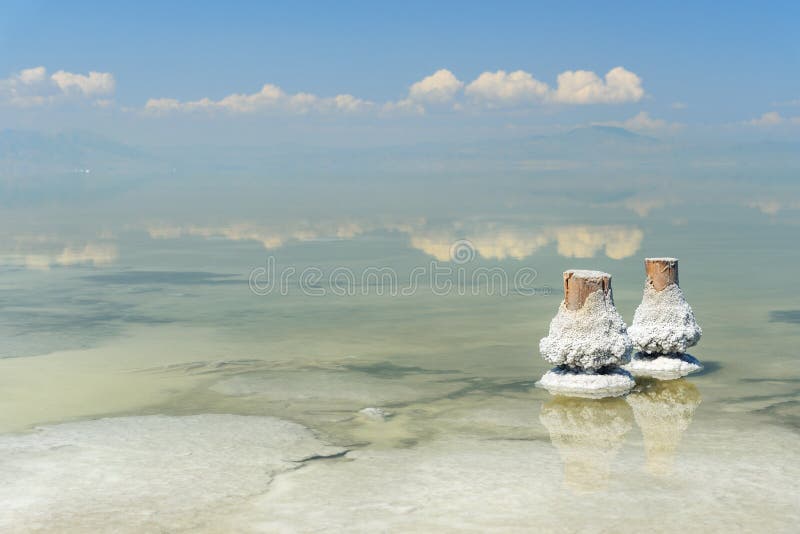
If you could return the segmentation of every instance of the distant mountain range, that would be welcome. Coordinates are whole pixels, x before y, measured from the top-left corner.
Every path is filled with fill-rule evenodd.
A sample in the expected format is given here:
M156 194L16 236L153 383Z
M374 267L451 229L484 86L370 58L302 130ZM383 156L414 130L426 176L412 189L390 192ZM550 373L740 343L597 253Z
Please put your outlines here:
M459 180L491 174L527 178L575 176L624 181L630 173L664 176L731 177L742 179L757 175L782 180L793 179L800 166L800 151L794 143L740 143L736 146L710 142L702 146L685 141L663 140L634 132L618 126L592 125L552 135L526 136L465 142L447 141L379 147L334 148L294 144L259 146L193 146L137 148L90 132L69 132L54 134L16 130L0 130L0 198L37 191L61 197L67 193L126 188L154 179L216 180L237 175L262 179L332 178L425 180L437 175Z
M164 175L170 166L160 158L154 157L144 151L89 132L70 132L54 134L9 129L0 131L0 204L28 200L35 201L48 198L67 198L88 193L102 193L130 188L139 182L160 174Z
M72 132L53 134L8 129L0 131L0 169L8 172L15 170L17 166L29 172L41 171L70 173L77 170L124 171L135 163L138 171L142 162L149 159L145 152L89 132Z
M589 126L576 128L563 135L571 139L577 139L595 142L599 140L607 141L612 140L622 140L626 142L631 142L639 144L658 144L662 143L658 139L631 131L622 127L605 125L593 125Z

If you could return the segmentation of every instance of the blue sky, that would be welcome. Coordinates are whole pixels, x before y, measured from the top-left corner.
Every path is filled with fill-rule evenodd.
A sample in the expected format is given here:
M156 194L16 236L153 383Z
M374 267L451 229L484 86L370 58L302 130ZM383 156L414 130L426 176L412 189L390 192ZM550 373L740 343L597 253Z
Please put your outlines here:
M212 2L10 2L0 8L0 127L38 128L94 127L112 133L117 128L145 132L159 122L195 130L243 120L253 129L276 120L307 121L316 113L330 115L332 109L360 110L356 118L349 113L323 119L337 124L336 131L375 115L383 115L382 129L399 128L412 134L422 120L444 127L520 125L531 128L600 122L671 133L700 129L771 128L792 136L800 127L800 45L795 26L800 17L798 2L684 2L645 3L641 2L400 2ZM564 72L591 71L600 79L617 66L639 79L633 85L584 99L561 92L556 77ZM246 112L217 104L228 95L256 95L266 83L281 88L281 113L262 99L248 101ZM533 81L491 78L493 99L469 85L485 73L524 71ZM435 90L413 99L408 87L445 68L451 77L440 76L424 87ZM37 77L39 85L19 82L21 71L42 66L47 70ZM81 77L94 71L111 77L88 80L64 75L52 78L60 71ZM506 88L527 90L523 96L497 100ZM333 101L336 95L352 95L353 101ZM169 98L168 107L145 106ZM317 100L311 104L298 95L312 94ZM211 105L185 105L209 98ZM388 112L387 104L407 103Z

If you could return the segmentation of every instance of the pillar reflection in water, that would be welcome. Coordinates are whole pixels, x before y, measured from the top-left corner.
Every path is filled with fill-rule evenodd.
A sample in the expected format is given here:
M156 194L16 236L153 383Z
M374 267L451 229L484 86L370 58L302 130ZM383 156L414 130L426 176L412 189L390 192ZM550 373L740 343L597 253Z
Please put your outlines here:
M549 431L552 444L558 451L564 464L564 484L578 494L597 491L607 487L612 464L633 424L633 419L630 408L622 398L592 399L561 397L557 396L543 404L540 415L540 421Z
M683 379L667 381L651 380L640 381L635 391L626 397L626 401L632 409L637 424L642 432L647 460L646 466L648 471L657 476L665 476L671 474L676 451L684 433L691 423L695 410L701 402L701 396L697 388L691 383Z

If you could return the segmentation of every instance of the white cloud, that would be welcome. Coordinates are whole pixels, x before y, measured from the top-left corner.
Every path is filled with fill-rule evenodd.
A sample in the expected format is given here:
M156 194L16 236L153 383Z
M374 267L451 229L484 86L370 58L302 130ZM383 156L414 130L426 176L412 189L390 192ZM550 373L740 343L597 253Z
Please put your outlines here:
M441 69L432 74L415 83L410 87L408 98L413 101L418 101L436 103L445 103L451 101L464 85L464 83L456 78L452 72L446 69Z
M558 75L558 86L553 96L553 100L560 103L581 104L610 103L638 102L644 95L641 80L636 74L621 67L616 67L606 73L604 81L592 71L581 70L564 72Z
M780 116L778 112L767 112L761 115L759 118L753 119L749 122L750 125L759 126L771 126L776 125L782 123L784 119Z
M294 94L288 94L279 87L272 84L264 84L259 92L248 94L233 94L226 96L219 100L214 100L207 98L191 101L182 101L170 98L162 98L150 99L145 103L145 112L158 115L173 112L212 111L216 110L234 113L250 113L268 111L279 111L302 114L312 111L328 112L332 111L350 113L361 112L373 107L374 103L357 98L349 94L342 94L327 98L322 98L310 93L303 92Z
M677 102L672 103L671 107L676 110L680 110L687 109L688 107L687 103L677 101Z
M463 100L457 99L462 90L466 96L489 107L543 103L579 104L632 102L640 100L644 94L639 76L621 67L615 67L602 78L590 71L567 71L559 74L557 88L552 88L523 70L484 72L466 86L449 69L441 69L412 84L404 98L379 105L371 101L345 94L325 98L309 93L288 94L274 84L265 84L259 92L248 94L232 94L218 100L207 98L191 101L183 101L172 98L155 98L147 101L144 111L157 115L173 112L182 112L223 110L233 113L250 113L271 110L302 114L313 111L326 112L358 113L375 110L383 114L425 114L426 106L452 103L452 109L458 111L464 108ZM641 113L632 124L635 129L662 128L662 122Z
M386 115L403 114L409 114L424 115L426 111L425 104L445 104L452 101L465 84L456 78L452 72L446 69L441 69L411 85L408 94L405 98L395 101L390 101L383 104L380 109L382 114ZM453 109L458 109L457 104Z
M359 113L374 110L389 114L398 113L424 114L426 105L452 103L451 108L456 111L464 109L465 103L458 98L461 93L490 107L539 103L579 104L632 102L640 100L644 94L640 77L621 67L615 67L602 78L593 72L581 70L562 72L558 77L557 85L554 89L523 70L484 72L467 85L447 69L440 69L411 85L406 97L380 105L350 94L321 97L307 92L287 93L275 84L265 84L255 93L234 93L215 100L209 97L186 101L173 98L151 98L145 103L144 111L155 116L173 112L222 111L238 114L261 112L271 110L299 114L312 112L331 113ZM0 81L0 103L20 107L40 106L70 99L88 100L97 107L108 107L114 104L113 96L117 82L111 73L94 71L83 74L61 70L49 75L45 67L39 66L22 70ZM783 120L774 112L752 122L760 124ZM639 118L638 128L658 127L658 121L654 119L647 123L644 116Z
M232 94L225 97L218 102L214 102L206 98L199 101L202 107L218 107L235 112L249 112L273 106L286 97L286 95L281 88L272 84L264 84L259 92L251 94Z
M374 106L372 102L354 97L353 95L347 94L341 94L332 98L324 100L325 105L329 105L334 109L338 111L349 112L349 113L366 111Z
M627 120L623 124L628 128L634 130L658 130L667 128L669 125L665 120L652 118L647 112L642 111L633 117Z
M24 69L0 81L0 103L6 103L18 107L26 107L46 105L72 98L79 98L91 100L99 100L114 93L116 85L114 77L111 73L91 71L87 74L73 73L61 70L48 77L45 67L41 66L33 68Z
M763 198L744 203L748 207L757 209L764 214L773 216L784 210L800 210L800 201L769 199L764 199Z
M44 81L46 77L46 71L45 67L39 66L34 68L24 69L17 74L17 78L24 84L29 85L40 82Z
M181 102L176 99L166 98L158 98L156 99L149 99L145 105L145 111L152 112L150 113L158 114L181 109Z
M397 101L385 103L380 110L385 114L391 114L395 113L425 115L425 109L423 105L408 98Z
M611 121L596 124L602 125L622 127L634 131L659 132L674 132L681 129L683 125L679 123L671 123L665 120L651 117L647 112L643 111L624 121Z
M315 108L319 102L319 97L309 93L298 93L293 95L289 98L288 105L291 110L301 114L307 113Z
M744 123L752 126L765 127L777 126L783 124L800 125L800 116L786 117L781 116L778 112L773 111L771 112L766 112L759 117L746 122Z
M492 106L518 104L524 102L546 102L566 104L610 104L640 101L644 94L641 78L634 73L621 67L616 67L608 72L602 80L595 72L585 70L565 71L558 75L556 88L552 88L547 84L534 78L531 74L520 70L509 73L502 70L494 72L485 72L467 86L465 91L467 95Z
M548 85L535 79L530 74L521 70L508 73L502 70L494 72L485 72L467 86L465 93L471 97L492 104L502 103L511 104L526 101L545 99L549 91Z
M115 78L109 73L103 73L92 71L87 75L78 74L67 72L62 70L53 74L51 78L64 93L78 92L88 97L112 94L115 89Z
M98 99L94 101L92 105L99 108L108 108L113 106L114 104L114 100L112 99Z

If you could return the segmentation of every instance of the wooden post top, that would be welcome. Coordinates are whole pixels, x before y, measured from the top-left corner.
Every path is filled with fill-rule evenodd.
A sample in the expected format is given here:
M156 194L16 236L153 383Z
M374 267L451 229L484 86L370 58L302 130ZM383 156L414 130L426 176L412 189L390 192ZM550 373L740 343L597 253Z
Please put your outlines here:
M564 299L565 305L568 310L577 310L582 307L589 295L597 291L603 291L604 294L608 294L611 289L611 275L605 272L588 270L568 270L563 273L564 285Z
M647 277L656 291L660 291L672 284L679 285L678 272L678 258L645 258L645 269Z

